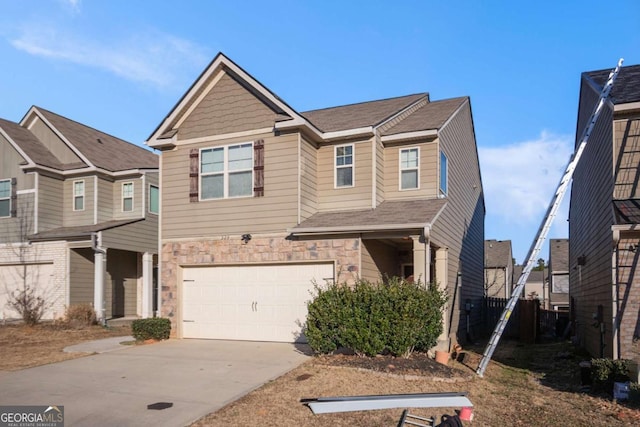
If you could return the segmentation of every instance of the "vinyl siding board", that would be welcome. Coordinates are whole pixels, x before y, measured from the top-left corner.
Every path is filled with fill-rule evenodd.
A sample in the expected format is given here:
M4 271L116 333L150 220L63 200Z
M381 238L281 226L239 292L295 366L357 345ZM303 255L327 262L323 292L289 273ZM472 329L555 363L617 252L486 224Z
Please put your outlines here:
M398 249L379 240L370 240L366 239L362 241L361 263L362 265L361 278L374 282L380 281L382 277L389 276L389 277L401 275L398 253Z
M150 215L145 220L103 231L102 233L103 239L102 243L104 247L116 249L134 251L142 253L147 252L155 254L158 253L158 220L156 215Z
M179 127L178 136L180 140L205 137L265 128L272 128L275 122L276 115L273 111L240 84L226 72Z
M0 218L0 243L13 243L25 241L27 236L33 232L35 224L34 221L34 193L28 193L26 194L21 194L17 196L17 217L6 217Z
M622 119L614 121L614 160L615 180L614 199L623 199L640 198L640 189L638 185L640 181L640 116Z
M76 163L82 161L79 156L74 153L64 141L55 134L49 126L38 117L35 117L29 125L29 129L52 154L62 163Z
M317 175L317 149L309 142L301 136L300 147L301 152L300 161L300 221L304 221L317 212L318 208Z
M93 176L84 176L86 177L70 178L65 180L63 184L64 193L63 194L63 226L67 227L74 226L95 224L94 209L94 201L95 193ZM74 200L73 187L75 181L84 181L84 210L74 211Z
M70 305L83 304L93 304L94 300L94 252L89 248L69 249L69 258L70 268L69 273L70 295Z
M112 201L113 205L113 219L118 219L138 218L143 216L142 210L143 202L143 198L145 194L144 182L141 177L136 177L134 178L128 178L116 180L113 184L113 197ZM123 183L133 183L133 207L132 211L123 211Z
M439 155L438 152L438 141L426 141L389 145L384 148L384 159L385 163L384 174L384 195L386 200L391 200L415 198L423 199L437 197L438 193L438 177L437 173ZM419 189L400 190L400 167L399 160L401 150L415 147L419 148L420 153L419 162Z
M63 226L63 207L65 200L65 193L64 189L65 181L44 175L38 175L38 188L37 192L38 202L38 232L46 231Z
M484 228L485 208L474 132L470 104L466 103L439 133L439 144L432 156L439 158L438 147L443 149L448 158L448 186L447 205L433 227L432 236L434 245L448 248L448 256L447 287L451 305L454 309L451 330L460 332L460 325L466 321L463 308L466 300L470 300L477 307L472 312L469 319L472 326L479 328L481 317L480 309L484 291L483 287L484 275ZM458 338L464 340L464 336Z
M318 151L318 171L317 175L318 197L318 211L332 211L353 209L372 208L372 145L370 140L354 141L354 187L335 188L335 145L325 145L320 147Z
M237 138L220 141L179 146L173 151L163 153L163 167L161 187L162 211L162 239L169 239L253 233L281 232L297 223L298 211L298 150L297 134L291 134L277 137L267 134L250 138ZM242 142L248 142L264 138L264 196L209 200L189 203L189 153L192 148L206 148Z
M16 189L19 191L34 188L34 181L33 174L26 174L21 170L20 165L26 161L1 134L0 137L0 180L12 178L17 178L17 185Z
M98 223L108 221L114 218L114 209L120 205L114 205L114 182L100 177L97 177L97 186L98 190L97 199L98 203L97 212Z
M376 134L376 144L375 157L376 155L375 169L376 191L375 195L376 199L375 201L376 207L385 200L385 149L382 143L378 134Z
M571 203L569 223L569 250L570 296L574 301L574 312L577 325L577 334L581 344L593 356L600 356L600 330L591 326L599 305L603 305L607 344L604 357L611 357L613 345L611 340L612 322L612 233L613 215L611 203L614 189L612 166L614 161L613 156L612 126L613 116L610 106L605 105L574 173L571 195ZM589 86L582 84L577 135L581 135L585 124L598 98L598 93ZM584 256L586 260L585 265L578 265L577 258Z
M112 317L136 316L137 312L138 261L135 253L111 249L107 251L107 270L106 277L107 289L111 290L106 293L106 298L107 318Z

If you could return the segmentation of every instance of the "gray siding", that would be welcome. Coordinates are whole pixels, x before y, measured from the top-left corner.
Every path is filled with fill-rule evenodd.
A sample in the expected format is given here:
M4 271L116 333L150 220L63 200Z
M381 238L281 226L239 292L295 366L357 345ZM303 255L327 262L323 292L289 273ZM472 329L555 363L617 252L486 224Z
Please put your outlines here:
M138 261L136 253L117 250L109 249L107 253L107 274L106 283L108 291L106 297L107 317L137 316L137 301Z
M317 149L309 142L300 136L300 200L300 220L303 221L317 212L318 207L317 176Z
M581 344L594 356L600 356L599 339L599 329L592 327L593 319L592 315L598 311L598 305L603 305L607 342L605 356L612 357L612 343L611 339L612 321L612 237L611 226L613 222L611 202L614 188L612 169L613 162L612 119L612 112L609 106L604 107L574 173L571 195L571 205L569 219L569 250L570 296L575 301L573 315L577 323L577 333ZM583 84L581 90L577 135L580 136L598 98L598 92ZM586 265L578 265L577 260L578 256L586 256Z
M17 217L6 217L0 218L0 243L12 243L26 241L26 237L33 233L35 224L34 209L34 193L20 194L17 199Z
M275 137L268 133L250 138L236 138L219 141L179 146L173 151L163 152L163 166L161 188L162 210L162 239L200 238L206 236L219 236L249 233L258 233L281 232L297 223L298 207L298 162L297 135L293 134ZM264 196L226 199L209 200L189 202L189 153L192 148L205 148L255 140L264 138Z
M145 220L103 231L103 247L125 250L136 251L142 253L147 252L154 253L158 253L158 218L154 215L149 215Z
M227 74L224 74L221 78L179 127L178 138L182 140L266 128L273 127L276 117L274 112Z
M334 170L335 156L335 145L325 145L320 147L318 151L318 170L317 177L318 199L318 211L326 211L371 208L372 202L372 145L370 140L353 142L354 148L354 187L335 188L335 174ZM347 145L342 143L337 145Z
M0 180L12 178L17 178L17 191L35 188L34 187L34 178L33 174L26 174L21 170L20 166L25 160L1 134L0 136Z
M439 246L448 248L448 279L447 288L449 292L450 304L454 309L451 330L460 332L458 339L465 340L462 330L465 300L469 299L477 307L472 311L470 321L476 328L480 323L480 303L483 297L484 253L484 229L485 207L470 105L467 101L439 133L439 145L448 157L448 188L447 205L440 217L436 222L432 231L433 243ZM437 148L432 155L439 159ZM461 286L456 293L455 285Z
M70 304L72 305L89 303L93 305L94 299L94 252L89 248L80 248L78 249L70 249L69 254L70 272L69 270L70 298Z
M382 277L389 276L397 276L401 275L398 253L397 247L390 246L379 240L362 240L361 251L362 265L361 278L374 282L379 281Z
M97 203L98 201L97 210L97 222L99 223L114 219L114 210L120 206L118 205L114 205L114 182L103 178L99 177L97 180Z
M139 218L144 216L142 211L143 207L143 200L146 196L146 187L141 177L130 178L120 179L113 183L113 197L112 201L113 205L113 219L118 219ZM133 183L134 194L133 199L133 211L123 211L123 183Z
M43 175L39 175L38 180L38 189L37 193L38 201L38 232L45 231L63 226L63 217L64 191L63 187L64 181Z
M379 135L376 134L375 154L376 158L375 173L376 186L375 201L375 205L377 206L384 201L385 197L385 150L384 146L381 141Z
M63 226L67 227L94 224L94 176L87 176L86 177L70 178L65 180L63 186L64 190L63 203L64 210L63 217ZM73 187L75 181L84 181L84 189L85 193L84 200L84 210L74 211L74 200Z
M29 130L41 141L43 145L49 149L53 155L63 163L74 163L83 161L66 145L63 140L58 137L41 119L36 117L32 121L29 125Z

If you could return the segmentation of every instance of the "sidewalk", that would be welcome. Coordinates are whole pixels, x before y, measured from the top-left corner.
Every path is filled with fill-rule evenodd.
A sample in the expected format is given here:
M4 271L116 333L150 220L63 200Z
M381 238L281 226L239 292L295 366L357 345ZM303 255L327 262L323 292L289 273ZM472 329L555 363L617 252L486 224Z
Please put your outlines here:
M104 353L129 348L134 344L131 342L136 340L131 336L121 336L119 337L112 337L104 339L86 342L66 347L63 351L69 353L75 352L90 353ZM129 345L122 345L123 342L131 344Z

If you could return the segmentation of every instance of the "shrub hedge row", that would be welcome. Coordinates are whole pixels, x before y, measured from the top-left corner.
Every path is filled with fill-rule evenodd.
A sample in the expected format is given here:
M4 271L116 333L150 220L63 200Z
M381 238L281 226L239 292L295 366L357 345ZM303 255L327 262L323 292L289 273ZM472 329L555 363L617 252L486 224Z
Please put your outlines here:
M171 325L170 320L166 318L147 318L143 319L137 319L133 321L131 326L133 337L138 341L143 341L149 339L161 340L168 339L170 335Z
M446 295L435 285L425 285L419 282L411 283L396 277L375 283L360 279L352 286L341 284L315 285L316 297L308 303L308 314L305 334L312 349L317 353L330 353L340 348L350 349L359 355L373 356L377 354L389 353L395 356L407 356L413 351L425 351L434 346L443 329L442 322L442 311L446 302Z

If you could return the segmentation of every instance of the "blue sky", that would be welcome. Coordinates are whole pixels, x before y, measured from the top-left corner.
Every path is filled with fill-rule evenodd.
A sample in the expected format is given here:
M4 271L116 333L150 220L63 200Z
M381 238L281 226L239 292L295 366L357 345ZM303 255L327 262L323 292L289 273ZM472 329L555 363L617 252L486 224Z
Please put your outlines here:
M299 111L429 91L433 100L470 95L487 209L485 237L513 241L515 260L522 263L570 155L575 134L580 73L613 67L621 56L627 65L640 64L640 1L619 0L606 7L599 1L415 1L242 1L60 0L2 1L0 20L0 117L18 122L31 105L37 105L141 145L216 54L220 50ZM550 232L550 237L567 237L567 206L566 202Z

